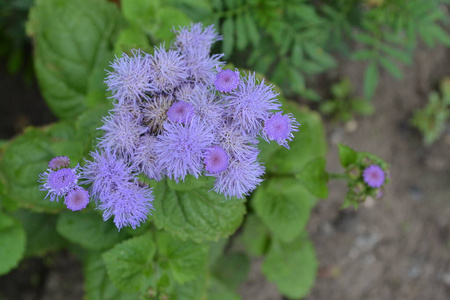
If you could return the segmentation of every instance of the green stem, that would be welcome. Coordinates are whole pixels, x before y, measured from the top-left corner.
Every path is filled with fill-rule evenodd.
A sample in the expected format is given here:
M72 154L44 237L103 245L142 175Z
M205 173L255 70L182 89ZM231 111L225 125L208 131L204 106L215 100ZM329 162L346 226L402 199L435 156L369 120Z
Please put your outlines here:
M343 173L329 173L329 177L330 179L347 180L349 179L347 174Z

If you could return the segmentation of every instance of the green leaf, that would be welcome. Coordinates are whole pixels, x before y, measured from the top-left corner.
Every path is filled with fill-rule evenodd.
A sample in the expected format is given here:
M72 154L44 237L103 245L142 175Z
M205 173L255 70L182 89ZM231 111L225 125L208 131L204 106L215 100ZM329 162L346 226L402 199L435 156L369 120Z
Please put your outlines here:
M347 168L349 165L354 164L357 162L358 157L358 153L346 145L338 144L339 153L340 161L341 165L345 168Z
M251 14L251 13L248 12L244 14L245 26L245 27L247 31L247 35L253 46L257 46L259 42L260 38L259 32L254 18Z
M85 260L83 267L85 296L87 300L134 300L138 299L138 295L124 292L118 290L110 280L107 275L106 268L100 254L93 252L91 252Z
M219 281L224 284L233 291L237 290L246 278L250 267L250 261L248 257L244 253L238 252L233 252L220 257L212 267L211 272L215 279Z
M245 220L243 227L243 232L240 238L245 246L245 250L251 255L256 256L261 256L265 254L268 248L270 241L270 236L267 228L264 224L256 215L252 213L247 216Z
M210 279L210 284L208 290L208 297L205 299L224 300L238 300L242 299L238 294L231 290L231 289L221 282L213 277L213 278Z
M234 198L228 200L213 191L209 191L212 187L212 177L203 181L204 183L199 185L188 191L176 190L168 189L168 185L173 186L174 182L167 183L163 181L157 183L153 183L155 198L154 203L155 211L153 217L158 228L163 228L182 239L190 239L199 242L205 240L216 241L223 237L227 237L233 233L238 228L242 221L246 210L245 208L244 201Z
M224 20L222 27L223 38L222 45L222 52L226 55L224 56L228 57L232 54L234 45L234 21L232 17L229 17Z
M157 11L158 21L158 25L156 30L152 33L155 37L161 41L165 41L168 43L176 36L172 31L173 27L177 29L181 26L188 26L191 22L188 16L178 9L173 7L163 7Z
M403 78L403 75L401 71L395 64L395 63L388 59L384 57L379 57L379 61L382 66L393 76L397 79L399 80Z
M149 32L154 32L157 28L157 20L159 11L161 4L159 0L147 1L149 0L121 0L121 8L124 16L129 23L136 26Z
M291 178L279 178L275 177L266 181L257 189L252 198L252 205L256 213L274 235L283 241L290 242L299 236L303 230L309 218L311 210L315 203L314 197L298 180Z
M318 114L314 112L300 109L296 103L288 101L283 108L286 113L292 113L301 126L299 126L299 132L294 133L294 139L289 143L290 149L287 149L273 142L269 144L265 142L260 142L261 156L261 161L265 162L266 170L270 173L280 175L295 174L301 171L310 160L319 156L325 156L327 149L323 124Z
M4 213L0 212L0 271L0 275L6 274L12 269L16 267L24 255L26 239L25 232L23 228L20 223L15 220Z
M379 75L378 72L378 68L375 62L371 62L365 72L364 77L364 89L363 87L364 93L364 97L367 99L371 99L373 95L378 84Z
M326 160L322 157L314 159L307 163L301 172L296 176L305 187L314 195L319 198L324 199L328 197L328 189L327 185L328 181L328 174L325 169L326 165Z
M381 43L380 46L381 50L382 50L387 54L392 57L406 64L411 64L412 62L410 54L406 51L402 49L403 50L399 50L393 47L391 47L383 43Z
M40 213L36 213L24 210L20 210L13 215L19 219L25 230L27 243L26 244L26 249L25 256L41 256L50 251L59 249L64 246L66 242L64 240L56 231L56 223L57 217L54 215Z
M70 118L79 114L90 106L94 106L101 101L108 101L104 98L95 97L95 103L88 103L87 95L94 93L105 94L106 87L104 83L105 71L109 62L113 59L112 46L118 32L123 23L116 5L101 0L73 0L69 1L51 0L39 0L30 13L30 20L27 25L28 33L33 37L35 46L34 57L35 70L41 90L47 103L55 114L61 118Z
M236 23L235 34L237 39L236 44L236 46L238 50L242 50L247 46L248 42L245 25L245 21L243 15L241 14L239 15L238 15L236 19Z
M170 234L161 231L157 233L156 240L158 251L158 263L167 262L174 278L181 284L195 279L200 272L205 268L208 256L209 248L207 244L200 244L190 241L183 241L170 235Z
M102 216L96 212L92 211L88 211L86 212L65 212L59 215L56 229L60 234L70 241L79 244L88 249L95 250L105 249L110 247L126 238L126 234L123 232L119 232L118 230L111 220L103 221Z
M142 235L144 236L135 237L125 241L117 245L107 252L103 253L102 257L106 267L109 278L112 280L116 287L123 291L130 292L137 292L147 284L153 269L152 266L152 261L156 248L154 243L150 235Z
M262 265L262 271L268 280L276 284L279 291L287 297L295 299L303 298L308 294L314 283L316 277L318 264L312 243L306 239L298 239L289 244L283 244L275 240L272 245Z
M146 35L143 31L136 27L129 27L124 29L120 32L119 36L116 41L114 47L114 53L117 55L121 55L122 53L126 53L130 54L132 49L140 49L147 52L150 52L150 46L148 42L148 39Z

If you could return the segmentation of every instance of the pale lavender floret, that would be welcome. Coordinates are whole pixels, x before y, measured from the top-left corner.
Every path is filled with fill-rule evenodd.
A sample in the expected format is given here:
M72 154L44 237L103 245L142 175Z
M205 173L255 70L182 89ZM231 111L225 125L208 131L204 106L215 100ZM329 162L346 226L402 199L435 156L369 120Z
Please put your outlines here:
M369 186L373 188L378 188L382 186L384 184L385 180L385 174L381 167L377 165L369 165L363 172L363 176L365 183Z
M70 163L70 159L66 156L57 156L50 160L50 161L48 164L48 168L52 170L56 170L62 168L66 168L68 167Z
M230 120L222 120L221 124L217 127L216 132L216 136L218 144L232 157L238 159L243 159L249 155L249 153L253 152L255 148L254 145L258 144L258 141L255 137L248 134L243 130L241 129L239 125Z
M123 182L117 186L114 191L110 193L101 199L101 203L97 208L103 211L103 219L106 220L114 216L114 223L119 230L126 226L130 226L134 229L147 220L148 216L153 208L152 202L154 198L152 190L144 186L139 186L137 182Z
M83 209L88 205L89 201L89 193L83 188L78 186L76 187L70 191L68 193L65 197L65 199L64 203L66 204L67 208L73 211L78 211Z
M280 112L278 112L273 115L265 122L263 131L262 136L266 141L273 140L277 142L278 144L283 146L289 150L288 142L294 138L293 132L298 131L298 123L295 119L292 114L283 114Z
M186 82L178 87L173 93L176 99L180 101L180 100L188 102L189 97L193 94L194 88L197 85L192 82Z
M205 170L211 174L214 174L222 172L226 169L229 163L229 157L225 150L220 147L216 146L207 150L206 153L204 161L205 165Z
M132 115L134 114L117 111L115 113L103 119L104 125L98 129L105 131L105 132L98 145L98 146L110 151L119 156L125 158L132 156L138 144L140 136L147 131L147 128L141 126L141 117L137 118Z
M108 90L112 91L113 97L117 100L119 105L130 102L133 104L139 104L141 98L146 98L146 94L150 93L152 89L150 81L151 77L149 61L149 56L144 54L139 50L132 50L132 56L128 56L124 52L120 58L117 57L110 65L113 69L113 71L108 71L106 81L105 81L108 86Z
M184 101L179 101L172 104L167 113L168 119L173 122L183 123L183 124L188 122L192 117L194 113L194 109L193 105Z
M235 120L239 123L246 132L255 135L259 133L262 128L263 122L267 120L274 110L280 110L281 104L276 98L278 94L273 89L273 85L266 85L263 79L261 83L259 83L257 81L253 72L245 80L241 80L237 89L224 97L228 104L228 106L233 115Z
M134 181L133 168L126 163L123 159L117 157L113 154L109 152L90 152L93 159L92 161L86 161L86 163L82 170L82 177L83 181L82 184L91 184L90 189L92 197L96 200L106 197L119 186L125 182Z
M223 57L223 54L217 54L210 56L195 48L189 48L185 49L184 53L183 58L188 69L189 79L197 83L200 83L208 85L212 85L216 77L217 72L218 68L219 70L225 63L219 60Z
M63 168L55 171L55 170L48 169L47 171L40 175L39 182L43 183L40 187L40 191L47 191L46 199L48 196L50 201L60 200L57 198L64 196L77 185L79 177L78 172L78 165L74 168Z
M214 136L210 129L203 123L194 117L189 123L185 125L169 122L166 124L164 133L158 136L158 141L155 150L160 163L166 174L170 179L183 180L186 175L191 174L198 178L203 168L202 161L204 157L204 151L214 142Z
M227 198L236 197L241 199L248 195L263 181L262 177L265 170L264 166L257 160L258 151L256 150L247 157L240 160L231 160L227 169L223 172L215 175L216 179L214 187L214 191L225 195Z
M194 114L207 126L211 128L217 128L221 121L222 121L225 109L223 102L216 98L216 96L207 86L203 85L196 85L193 89L191 93L186 101L190 103L194 106Z
M157 95L144 104L142 111L143 119L144 123L148 126L151 132L155 134L160 134L163 130L164 125L167 118L167 113L172 104L174 100L171 94L166 95L162 94Z
M170 92L185 81L186 81L189 75L185 62L179 52L172 50L166 51L163 44L160 48L155 48L154 54L150 60L151 75L153 92L159 93L162 92Z
M202 52L207 55L210 51L211 45L215 42L221 40L222 38L216 31L213 24L205 28L204 28L202 23L191 24L189 27L182 27L178 30L174 30L176 36L175 45L179 51L183 51L187 48L194 48Z
M238 71L235 71L228 69L220 71L217 75L215 79L214 84L217 90L222 93L228 93L236 89L239 83L240 78L239 73Z
M139 144L133 157L133 163L137 166L136 168L140 170L150 179L154 179L158 181L162 179L162 171L159 162L158 158L155 151L156 141L156 136L145 135L140 138Z

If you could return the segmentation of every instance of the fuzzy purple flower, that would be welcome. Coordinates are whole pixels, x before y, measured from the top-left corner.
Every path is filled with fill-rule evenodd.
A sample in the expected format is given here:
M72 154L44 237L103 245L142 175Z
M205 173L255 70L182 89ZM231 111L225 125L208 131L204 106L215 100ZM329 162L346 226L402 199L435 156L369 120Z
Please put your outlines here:
M169 120L173 122L186 123L191 119L194 111L194 109L193 105L184 101L179 101L172 104L167 113L168 117Z
M62 168L66 168L68 167L70 163L70 159L66 156L60 156L52 158L48 164L48 168L52 170L56 170Z
M205 160L204 158L205 167L206 171L210 173L210 174L214 174L222 172L226 169L229 163L229 157L225 150L220 147L216 146L211 148L206 152Z
M162 179L162 172L155 150L156 142L157 138L155 136L145 135L140 138L139 144L133 156L133 164L137 166L135 167L140 170L150 179L154 179L158 181Z
M145 103L142 111L144 124L148 126L151 133L156 134L160 134L163 130L164 125L167 118L167 113L173 103L173 98L170 94L168 95L161 94L156 96L152 99Z
M187 80L188 76L187 68L179 52L172 50L165 51L163 44L159 49L155 47L154 55L150 61L150 65L153 91L158 93L163 92L171 92L175 88Z
M203 29L203 23L196 23L191 25L188 27L182 27L178 30L174 31L176 35L175 45L177 49L183 52L188 48L192 48L202 52L204 55L208 55L210 51L211 45L215 42L223 38L215 31L213 24Z
M222 93L228 93L236 89L239 83L239 72L228 69L227 70L223 70L219 72L216 76L214 84L217 90Z
M194 109L194 114L207 126L211 128L216 128L222 121L224 115L225 107L223 103L214 97L216 96L204 85L197 85L192 92L188 97L187 101L193 105Z
M217 139L219 146L223 148L230 156L238 160L248 157L251 153L255 151L254 145L258 144L258 140L254 137L249 135L240 128L239 125L228 120L229 121L223 121L217 129L216 132Z
M67 208L73 211L76 211L81 210L85 208L89 202L89 193L83 188L78 186L73 189L66 194L64 203L66 204Z
M204 150L208 148L214 141L214 136L210 129L205 126L206 125L194 117L189 123L184 126L180 124L168 122L165 127L165 132L158 136L158 141L155 150L162 168L166 171L166 175L170 178L178 182L179 179L183 180L186 175L191 174L198 178L202 170L203 166L202 162L204 155Z
M264 175L265 168L258 162L257 157L258 153L255 148L255 152L243 159L239 160L232 160L225 171L215 175L216 179L214 189L217 192L223 194L228 198L232 197L236 197L241 199L250 194L263 180L260 178Z
M132 174L133 168L127 165L125 161L109 152L91 152L91 155L94 161L87 161L82 171L83 184L91 184L90 191L95 200L101 199L109 195L119 186L125 182L129 182L134 180L134 176Z
M108 71L108 75L105 82L108 86L108 90L112 91L113 97L118 100L119 106L129 101L133 104L138 104L141 98L146 98L146 94L151 92L152 86L150 82L151 78L149 60L149 56L142 53L138 50L132 50L132 56L128 56L127 54L123 53L121 58L116 58L110 66L115 70L111 71Z
M228 106L236 121L240 123L243 129L248 133L256 135L262 129L262 125L271 115L272 111L280 109L281 105L279 101L276 98L278 94L273 90L273 86L264 84L264 80L258 84L254 73L249 75L246 79L240 82L238 88L225 96L225 100L228 102Z
M382 186L384 184L385 180L385 174L381 167L377 165L369 165L363 172L363 176L365 183L369 186L373 188L378 188Z
M292 140L294 136L292 133L298 131L298 122L294 118L292 114L288 114L282 115L281 111L273 115L265 122L262 137L268 141L272 140L276 141L280 145L284 146L285 148L289 149L288 142Z
M70 168L63 168L56 171L49 169L44 173L40 175L39 182L43 183L40 187L40 191L47 191L47 194L45 198L49 197L51 201L60 200L57 198L64 196L77 185L79 177L77 173L78 169L78 166L72 169Z
M119 230L126 226L130 226L134 229L147 220L148 216L153 208L152 202L154 198L152 190L144 186L140 186L135 182L123 182L117 186L115 190L104 197L101 201L101 203L97 208L103 211L103 219L107 220L114 215L114 223Z
M141 126L141 118L137 119L130 113L117 112L103 119L104 125L98 129L105 131L105 133L98 145L103 148L114 153L119 156L126 158L130 157L134 152L137 146L140 136L147 131L147 128Z

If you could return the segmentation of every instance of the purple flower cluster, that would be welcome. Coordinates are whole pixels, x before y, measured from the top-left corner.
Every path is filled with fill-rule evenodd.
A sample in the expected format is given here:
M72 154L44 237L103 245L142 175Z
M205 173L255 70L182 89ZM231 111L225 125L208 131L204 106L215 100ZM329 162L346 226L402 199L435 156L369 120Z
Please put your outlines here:
M153 191L137 180L137 175L143 173L150 179L159 181L166 177L179 182L189 174L197 178L203 175L216 177L214 190L228 197L244 198L259 185L265 170L258 158L258 138L275 142L287 148L299 124L290 114L283 114L273 86L257 79L254 73L241 74L236 70L224 69L224 62L219 60L223 55L210 55L211 44L221 39L212 26L205 28L200 23L175 30L176 38L167 51L163 44L151 54L136 50L115 59L105 80L112 95L114 107L109 116L105 117L100 128L105 133L98 143L100 151L91 153L92 159L83 166L81 177L83 183L90 184L90 191L106 219L114 216L114 222L119 229L124 226L138 227L152 211Z
M39 190L46 191L50 201L58 201L60 196L65 198L64 202L68 208L74 211L80 210L86 207L89 201L89 193L84 189L78 185L78 179L80 178L78 165L74 168L69 168L70 161L68 157L63 156L59 156L54 158L49 162L47 171L40 175L39 181L42 183Z

